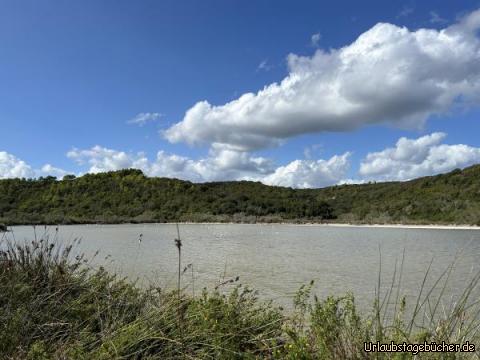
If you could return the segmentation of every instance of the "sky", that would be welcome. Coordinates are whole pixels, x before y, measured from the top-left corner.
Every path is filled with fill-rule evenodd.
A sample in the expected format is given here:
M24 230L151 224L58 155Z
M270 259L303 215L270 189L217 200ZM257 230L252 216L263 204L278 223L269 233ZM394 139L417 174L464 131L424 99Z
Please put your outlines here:
M154 1L94 0L72 1L0 0L0 178L78 175L138 167L148 176L172 177L193 181L250 180L272 185L311 188L347 183L406 180L440 173L480 163L480 1L302 1L170 0Z

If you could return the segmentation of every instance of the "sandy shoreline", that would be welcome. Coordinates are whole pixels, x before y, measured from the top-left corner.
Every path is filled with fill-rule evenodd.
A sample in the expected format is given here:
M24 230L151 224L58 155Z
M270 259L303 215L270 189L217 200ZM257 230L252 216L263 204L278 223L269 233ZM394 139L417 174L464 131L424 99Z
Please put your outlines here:
M320 227L334 227L357 228L387 228L410 229L427 229L450 230L480 230L480 226L472 225L447 225L425 224L421 225L407 224L360 224L338 223L291 223L287 222L269 223L246 223L224 222L168 222L166 223L131 223L93 224L95 223L87 224L62 224L58 225L62 227L67 226L116 226L133 225L137 226L152 225L173 225L177 224L182 226L189 225L251 225L270 226L275 225L303 227L304 226L313 227L313 226ZM13 225L12 227L17 227L32 226L34 225ZM52 227L56 225L47 225L47 227ZM43 225L35 225L38 227L45 226Z
M340 223L336 224L317 224L321 226L340 227L356 227L379 228L395 228L418 229L432 229L453 230L480 230L480 226L468 225L436 225L432 224L428 225L419 225L397 224L343 224Z
M423 225L397 224L359 224L337 223L306 223L300 224L284 222L280 223L259 223L251 224L247 223L221 222L179 222L178 225L276 225L299 226L308 226L331 227L342 227L365 228L394 228L417 229L429 229L452 230L480 230L480 226L470 225L445 225L427 224ZM177 223L153 223L161 225L162 224L174 225Z

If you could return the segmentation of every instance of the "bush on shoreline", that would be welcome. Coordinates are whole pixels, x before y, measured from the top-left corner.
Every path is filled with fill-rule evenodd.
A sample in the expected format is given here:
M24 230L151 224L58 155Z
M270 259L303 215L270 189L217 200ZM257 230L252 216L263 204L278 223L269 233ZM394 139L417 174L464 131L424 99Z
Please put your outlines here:
M131 169L95 174L87 174L76 178L68 176L61 181L51 177L34 179L0 179L0 222L10 225L33 224L54 224L184 222L239 222L243 223L272 222L333 222L364 224L437 224L480 225L480 164L465 169L409 181L344 185L339 185L318 189L296 189L265 185L258 182L243 181L196 183L175 179L147 177L139 170Z
M61 247L56 241L40 240L21 244L6 240L0 245L0 352L5 359L27 359L36 360L59 359L267 359L444 359L471 358L473 353L421 353L415 357L409 353L365 353L363 342L400 343L446 342L451 343L478 343L478 312L468 298L479 277L469 284L465 293L451 312L431 320L428 326L420 327L405 317L406 306L414 306L414 313L419 314L428 308L431 313L437 302L419 297L417 304L407 304L401 299L396 299L394 316L388 320L380 298L376 300L371 313L361 315L357 312L353 295L349 294L343 297L331 297L321 300L311 296L311 285L301 287L294 299L294 311L287 314L272 303L258 300L255 292L239 285L228 293L204 291L199 297L187 296L185 292L167 291L158 288L140 289L134 285L109 273L103 269L89 269L88 261L81 256L73 256L72 246Z

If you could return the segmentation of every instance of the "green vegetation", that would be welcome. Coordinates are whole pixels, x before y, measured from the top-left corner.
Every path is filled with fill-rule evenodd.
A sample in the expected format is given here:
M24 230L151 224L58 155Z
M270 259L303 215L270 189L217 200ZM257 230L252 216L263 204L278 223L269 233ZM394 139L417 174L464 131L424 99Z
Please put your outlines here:
M1 244L0 259L0 353L3 359L47 360L52 359L297 359L451 359L473 358L473 353L419 353L416 357L409 353L365 353L364 342L401 343L445 342L478 344L478 306L469 302L469 297L479 279L475 276L455 305L447 312L431 295L431 290L422 288L416 303L408 304L390 291L384 298L377 296L371 314L359 315L352 295L321 300L311 296L311 285L302 287L294 298L294 311L288 314L272 304L259 301L254 292L239 285L228 291L208 293L205 289L200 297L188 296L186 290L165 292L158 288L140 289L100 269L89 269L87 260L80 256L72 257L72 246L62 248L46 239L21 244L3 240ZM414 311L411 320L407 320L408 306ZM394 306L393 316L386 316L390 307Z
M12 179L0 180L0 222L10 225L19 224L117 223L126 222L168 222L181 221L204 222L326 222L330 221L355 223L472 224L480 225L480 164L463 170L456 170L447 174L422 178L406 182L394 182L336 186L320 189L296 189L267 186L257 182L219 182L199 184L173 179L145 177L140 170L127 170L97 174L89 174L76 178L71 175L59 181L51 177L36 179Z

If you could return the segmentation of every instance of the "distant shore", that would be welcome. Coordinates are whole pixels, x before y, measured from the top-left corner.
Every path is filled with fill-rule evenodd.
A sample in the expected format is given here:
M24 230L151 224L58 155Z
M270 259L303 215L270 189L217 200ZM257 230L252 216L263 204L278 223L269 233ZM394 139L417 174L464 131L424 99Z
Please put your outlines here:
M131 222L126 222L122 223L94 223L72 224L48 224L45 226L91 226L114 225L173 225L177 224L182 225L265 225L308 226L331 227L360 228L387 228L410 229L427 229L450 230L480 230L480 226L475 225L433 224L377 224L333 223L317 223L313 222L309 223L283 222L264 222L250 223L228 222L147 222L143 223ZM44 226L44 224L19 224L11 226Z
M437 229L452 230L450 229L457 230L480 230L480 226L472 225L443 225L429 224L421 225L399 224L353 224L335 223L330 224L317 224L321 226L334 227L357 227L380 228L396 228L419 229ZM312 225L317 225L316 223Z
M361 224L339 223L293 223L289 222L267 223L243 223L227 222L229 223L221 222L178 222L179 225L278 225L301 226L312 226L335 227L347 227L380 228L392 228L423 229L466 230L480 230L480 226L472 225L447 225L425 224ZM178 223L172 222L155 224L166 224L173 225Z

